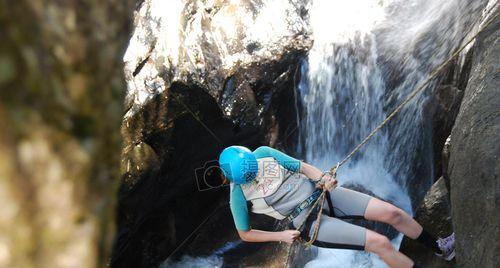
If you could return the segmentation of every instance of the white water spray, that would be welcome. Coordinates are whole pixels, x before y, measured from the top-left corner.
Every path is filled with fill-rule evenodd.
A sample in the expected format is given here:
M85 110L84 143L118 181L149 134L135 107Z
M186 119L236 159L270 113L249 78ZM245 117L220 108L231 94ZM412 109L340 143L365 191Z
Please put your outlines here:
M339 161L385 118L388 113L417 85L425 80L433 69L447 58L477 20L477 13L484 4L474 1L449 0L444 3L426 0L402 1L382 1L378 2L366 0L346 1L314 0L310 12L313 34L315 42L302 69L302 76L299 89L306 114L301 123L301 151L308 161L326 170ZM425 131L422 110L427 94L422 94L407 106L390 125L381 131L346 165L338 172L340 184L351 183L360 185L411 213L410 193L425 191L432 184L433 164L431 149L431 135ZM307 267L387 267L377 256L363 252L320 248L316 259L308 263ZM415 178L416 161L420 161L421 177ZM393 242L397 248L402 238L400 234ZM416 188L415 182L424 189Z

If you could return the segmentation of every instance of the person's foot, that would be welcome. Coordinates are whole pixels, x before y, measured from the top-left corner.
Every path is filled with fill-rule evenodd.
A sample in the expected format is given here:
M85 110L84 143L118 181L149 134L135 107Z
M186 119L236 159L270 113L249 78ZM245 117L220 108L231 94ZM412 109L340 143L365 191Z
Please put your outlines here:
M436 255L448 261L452 260L455 256L455 235L453 232L451 235L445 238L439 238L436 242L441 251L441 253L436 253Z

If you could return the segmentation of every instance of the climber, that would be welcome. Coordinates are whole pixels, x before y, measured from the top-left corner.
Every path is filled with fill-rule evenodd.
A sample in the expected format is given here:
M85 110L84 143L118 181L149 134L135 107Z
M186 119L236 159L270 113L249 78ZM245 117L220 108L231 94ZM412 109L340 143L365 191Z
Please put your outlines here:
M313 244L319 247L364 250L375 253L391 267L417 267L412 260L394 248L387 237L365 228L341 220L347 218L362 218L387 223L410 238L418 241L446 260L451 260L454 256L454 233L445 239L436 239L422 228L412 217L402 210L391 204L365 194L341 187L337 187L337 182L330 174L321 172L318 168L296 159L270 147L259 147L253 152L242 146L230 146L223 150L219 158L219 164L225 178L230 181L230 206L238 234L244 242L264 242L275 241L292 243L300 237L310 236L311 227L316 217L308 216L307 212L323 187L328 191L331 198L326 200L322 213L317 237ZM253 213L266 214L279 220L289 219L294 229L306 222L303 234L293 229L276 232L270 232L252 229L249 220L247 201L251 202L251 209Z

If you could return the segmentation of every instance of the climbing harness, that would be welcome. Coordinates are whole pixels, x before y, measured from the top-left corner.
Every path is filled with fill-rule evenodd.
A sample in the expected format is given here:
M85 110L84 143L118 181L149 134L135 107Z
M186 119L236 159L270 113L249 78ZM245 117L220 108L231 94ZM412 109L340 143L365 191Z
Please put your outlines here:
M325 198L327 200L329 207L331 213L333 213L333 208L330 197L329 198L329 193L324 186L321 186L321 192L319 196L310 208L301 224L295 229L302 232L308 219L315 210L319 203L319 209L314 213L317 213L315 222L313 226L313 231L312 236L310 240L306 241L301 238L299 240L306 248L310 247L315 241L317 237L319 229L320 219L322 214ZM336 179L336 174L337 170L340 166L340 162L337 165L333 167L328 171L323 174L320 179L320 183L325 175L330 175L334 179Z

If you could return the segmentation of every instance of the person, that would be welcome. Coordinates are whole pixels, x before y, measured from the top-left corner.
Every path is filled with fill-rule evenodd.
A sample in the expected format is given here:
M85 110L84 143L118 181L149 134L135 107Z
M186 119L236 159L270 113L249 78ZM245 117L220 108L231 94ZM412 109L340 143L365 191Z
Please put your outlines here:
M376 254L391 267L417 267L412 260L394 248L387 237L368 229L341 220L347 218L360 218L387 223L408 237L417 240L448 261L454 257L454 233L445 239L437 239L426 231L411 216L401 209L389 203L363 193L337 186L337 182L330 174L322 172L314 166L296 159L271 147L262 146L253 151L243 146L229 146L222 151L219 158L219 164L223 174L230 182L230 206L236 228L241 239L248 242L264 242L275 241L293 243L302 234L296 230L303 223L308 227L304 232L310 237L313 231L311 227L316 217L306 217L318 195L318 185L328 190L330 197L322 212L317 238L313 244L318 247L365 250ZM289 218L294 228L287 230L274 232L252 229L250 225L247 202L251 203L251 212L265 214L280 220Z

